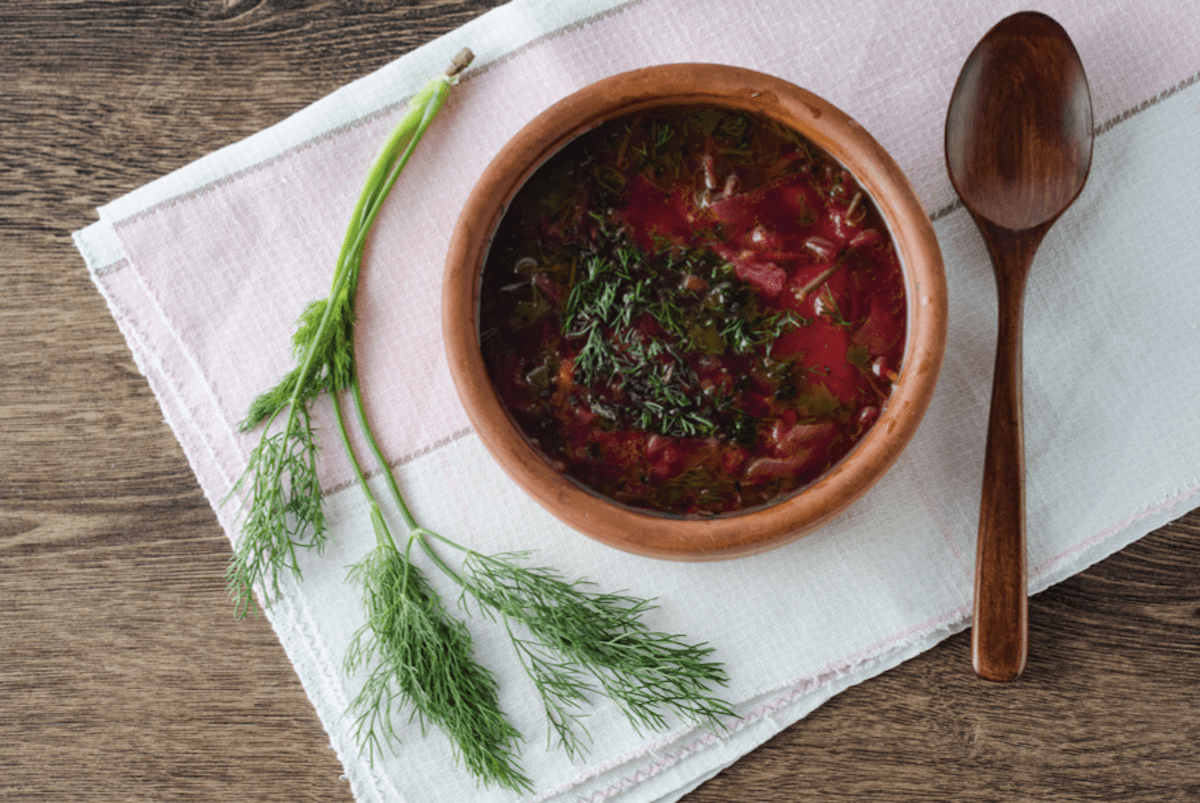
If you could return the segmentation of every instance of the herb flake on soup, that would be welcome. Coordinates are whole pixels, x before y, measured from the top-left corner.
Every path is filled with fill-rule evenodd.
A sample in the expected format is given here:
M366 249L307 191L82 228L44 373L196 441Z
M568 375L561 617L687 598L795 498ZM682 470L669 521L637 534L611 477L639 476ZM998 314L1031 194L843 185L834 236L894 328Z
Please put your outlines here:
M801 135L765 118L711 107L664 108L612 121L580 136L538 169L517 194L496 233L484 271L481 298L481 339L491 380L510 415L552 467L596 493L635 508L685 516L711 516L770 504L812 483L850 451L885 407L902 358L907 318L903 276L892 239L871 199L844 167Z

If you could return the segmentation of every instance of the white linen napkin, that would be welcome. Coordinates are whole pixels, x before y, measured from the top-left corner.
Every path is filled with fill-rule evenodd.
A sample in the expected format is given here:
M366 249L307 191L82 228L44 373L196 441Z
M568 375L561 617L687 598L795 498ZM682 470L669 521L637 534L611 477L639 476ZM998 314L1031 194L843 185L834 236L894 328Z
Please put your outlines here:
M437 730L423 739L415 725L395 755L371 764L356 752L347 707L362 680L341 671L348 639L364 620L359 594L344 576L374 543L363 500L335 443L324 450L322 469L333 542L323 556L305 555L303 582L290 582L268 614L341 760L359 801L673 801L842 690L902 662L970 624L975 535L996 323L994 283L981 240L946 179L941 145L946 104L961 65L979 37L1021 3L851 0L835 4L666 0L514 0L246 140L212 154L99 209L100 221L76 233L77 246L231 540L239 536L232 506L220 506L257 439L235 433L250 399L290 368L289 333L304 303L325 296L346 222L369 162L409 96L465 45L478 56L401 179L376 226L360 293L360 368L371 417L418 521L482 552L534 548L537 562L612 589L660 599L650 624L715 646L732 679L724 693L739 713L729 733L714 734L676 721L667 733L638 734L602 699L587 721L594 749L578 763L548 746L539 703L499 627L471 620L479 657L500 679L502 705L526 738L521 761L537 786L529 796L476 787ZM638 66L679 61L722 62L770 72L818 93L855 117L893 154L930 210L945 259L950 293L950 334L939 389L916 438L882 483L820 532L768 554L717 564L675 564L618 553L569 531L524 496L495 466L473 434L454 393L442 354L438 302L445 249L458 212L479 173L506 140L547 105L594 80ZM1040 6L1071 33L1089 74L1098 133L1089 185L1040 248L1027 292L1024 364L1030 591L1043 590L1200 504L1200 320L1199 214L1200 20L1185 7L1165 0L1099 4L1078 0L1049 0Z

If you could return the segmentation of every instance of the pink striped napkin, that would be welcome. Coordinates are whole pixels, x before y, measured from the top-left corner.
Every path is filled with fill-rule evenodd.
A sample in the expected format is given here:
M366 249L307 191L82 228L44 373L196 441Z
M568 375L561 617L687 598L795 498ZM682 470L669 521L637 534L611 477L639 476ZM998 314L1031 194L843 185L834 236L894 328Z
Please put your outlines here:
M411 94L465 45L478 57L403 176L376 227L360 294L360 367L371 416L419 521L483 552L530 548L564 574L661 600L652 625L712 643L733 677L726 693L740 716L727 733L713 734L676 721L663 733L638 734L602 699L588 722L596 746L582 761L548 748L540 707L504 637L486 623L471 622L481 661L498 673L504 707L527 738L521 760L537 786L529 801L673 801L848 686L866 680L969 625L974 544L995 326L995 294L987 255L945 177L941 132L950 91L967 54L982 35L1021 3L849 0L837 4L663 0L514 0L282 122L102 207L99 222L75 234L78 247L231 540L239 536L232 509L218 504L243 468L255 439L234 432L251 398L288 369L290 328L306 302L326 295L337 248L367 165ZM617 553L572 533L522 496L481 449L456 399L442 354L438 313L442 262L456 215L476 178L503 142L547 105L594 80L641 65L680 61L724 62L776 74L829 99L863 124L898 159L930 211L944 253L950 290L950 335L939 390L918 436L880 486L821 532L766 555L718 564L680 566ZM1200 19L1186 6L1164 0L1099 4L1077 0L1048 0L1040 6L1070 32L1088 70L1098 134L1089 186L1041 247L1026 300L1025 385L1031 592L1062 580L1200 503L1200 362L1198 212L1200 101ZM341 671L347 640L364 619L356 589L345 584L345 569L367 552L374 538L340 450L329 448L321 465L334 542L323 557L306 556L303 583L290 583L269 614L361 801L507 801L516 795L474 786L440 735L409 734L397 755L371 764L356 753L346 709L362 680ZM331 418L322 404L317 422L328 430Z

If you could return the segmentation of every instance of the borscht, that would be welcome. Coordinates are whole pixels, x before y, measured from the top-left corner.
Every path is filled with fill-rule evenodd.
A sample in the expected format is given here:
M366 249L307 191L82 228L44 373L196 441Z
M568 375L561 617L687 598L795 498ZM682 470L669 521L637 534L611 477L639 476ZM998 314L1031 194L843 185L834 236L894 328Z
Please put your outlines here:
M840 163L796 132L764 117L729 109L685 106L657 109L610 121L576 138L539 168L515 196L495 233L482 276L479 336L491 381L506 409L532 446L558 471L602 497L648 512L693 517L737 512L777 502L817 480L852 449L883 411L900 368L906 332L905 283L892 237L869 195Z

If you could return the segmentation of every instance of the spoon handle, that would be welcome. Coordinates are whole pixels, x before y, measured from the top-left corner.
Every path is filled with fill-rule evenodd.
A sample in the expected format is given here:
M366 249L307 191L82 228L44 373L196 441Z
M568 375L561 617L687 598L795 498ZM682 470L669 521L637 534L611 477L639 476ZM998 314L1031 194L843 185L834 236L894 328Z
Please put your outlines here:
M1028 633L1022 389L1022 313L1025 279L1037 248L1046 230L1042 228L1013 232L983 223L979 223L996 269L999 309L999 325L983 479L977 549L972 650L975 673L986 680L1007 681L1017 678L1026 665Z

